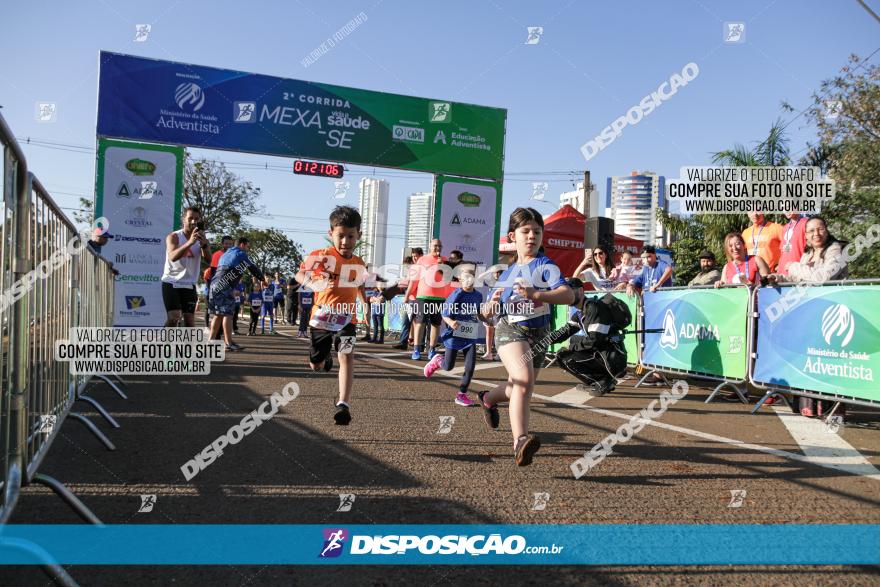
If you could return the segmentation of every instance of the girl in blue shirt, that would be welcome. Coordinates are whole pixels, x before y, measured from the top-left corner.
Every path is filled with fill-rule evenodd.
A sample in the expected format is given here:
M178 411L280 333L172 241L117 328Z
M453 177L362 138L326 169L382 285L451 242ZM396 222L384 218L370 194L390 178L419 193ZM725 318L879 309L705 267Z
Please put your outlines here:
M530 398L533 392L537 369L542 365L547 348L550 343L552 304L572 304L575 292L566 284L561 272L554 262L540 252L545 222L540 213L532 208L518 208L509 216L508 241L515 243L517 254L516 262L503 272L488 303L484 304L483 317L488 320L498 315L495 336L496 347L508 374L508 380L491 391L479 393L485 422L492 428L497 428L500 420L497 403L509 401L509 415L514 444L515 463L519 466L529 465L535 452L540 448L540 437L528 433Z
M265 334L265 320L267 316L270 321L270 333L274 331L274 295L275 291L274 284L270 283L266 288L262 290L262 298L263 302L261 316L261 334Z
M461 406L469 407L475 404L468 396L468 389L475 369L477 353L476 344L481 341L478 337L478 322L479 308L483 301L483 295L474 289L475 268L472 264L461 265L459 280L462 287L454 291L445 301L441 315L445 326L439 337L447 351L442 355L435 355L424 368L424 375L429 378L439 369L450 371L454 368L458 351L462 352L465 362L464 370L455 403Z
M250 309L250 320L249 335L256 335L256 329L259 319L262 306L262 293L260 285L258 282L254 282L252 292L248 294L248 305Z

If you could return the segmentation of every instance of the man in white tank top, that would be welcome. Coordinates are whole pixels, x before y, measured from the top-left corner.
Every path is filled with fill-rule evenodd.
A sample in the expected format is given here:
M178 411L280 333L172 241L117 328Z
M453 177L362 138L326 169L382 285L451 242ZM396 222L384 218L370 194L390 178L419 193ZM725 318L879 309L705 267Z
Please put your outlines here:
M202 227L200 227L201 215L199 208L192 206L185 208L182 219L183 229L171 232L166 238L166 258L161 280L163 300L167 314L166 327L176 327L183 316L185 327L195 327L194 313L197 300L196 284L200 275L201 258L210 262L210 249Z

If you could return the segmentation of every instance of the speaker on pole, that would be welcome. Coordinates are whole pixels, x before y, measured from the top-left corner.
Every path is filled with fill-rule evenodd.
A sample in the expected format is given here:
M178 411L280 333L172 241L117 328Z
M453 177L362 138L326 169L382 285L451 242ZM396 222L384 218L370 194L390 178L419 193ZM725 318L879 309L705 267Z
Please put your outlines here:
M585 246L594 249L599 246L609 254L609 258L613 258L614 250L614 219L603 217L593 217L586 220L586 235Z

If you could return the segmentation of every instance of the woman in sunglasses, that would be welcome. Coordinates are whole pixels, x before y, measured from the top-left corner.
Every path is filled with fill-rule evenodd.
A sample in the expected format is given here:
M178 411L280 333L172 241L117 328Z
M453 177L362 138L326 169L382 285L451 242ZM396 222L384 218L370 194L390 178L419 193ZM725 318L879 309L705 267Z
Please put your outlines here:
M614 287L612 276L614 268L606 251L600 247L596 247L586 255L584 259L575 272L574 277L580 277L583 272L583 280L592 284L596 291L611 291Z

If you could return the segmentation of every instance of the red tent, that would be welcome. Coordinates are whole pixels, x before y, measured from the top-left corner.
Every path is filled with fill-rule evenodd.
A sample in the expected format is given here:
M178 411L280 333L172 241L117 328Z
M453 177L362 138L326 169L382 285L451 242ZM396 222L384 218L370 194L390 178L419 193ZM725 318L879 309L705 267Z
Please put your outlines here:
M555 261L565 275L570 275L584 258L584 241L586 217L571 206L565 205L554 213L545 218L545 228L543 240L546 255ZM621 254L626 250L638 255L643 245L642 241L621 235L615 234L614 242L615 248L612 262L617 263ZM516 250L503 235L499 247L499 252L508 254Z

